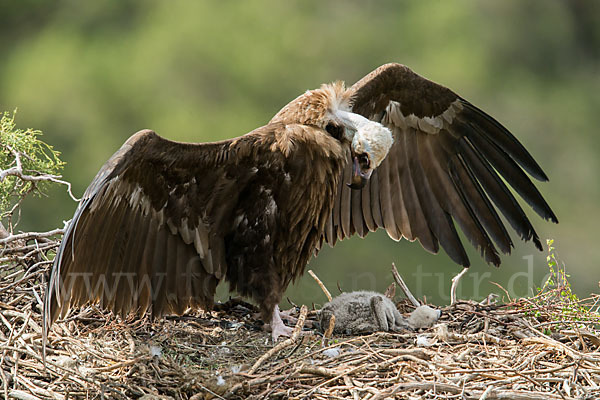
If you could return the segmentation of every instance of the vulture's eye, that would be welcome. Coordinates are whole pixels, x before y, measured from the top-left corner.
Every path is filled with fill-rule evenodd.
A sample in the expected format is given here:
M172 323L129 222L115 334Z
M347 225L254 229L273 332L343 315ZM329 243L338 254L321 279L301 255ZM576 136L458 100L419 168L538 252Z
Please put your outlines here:
M333 123L328 123L325 129L330 135L338 140L341 140L344 131L343 127L340 126Z

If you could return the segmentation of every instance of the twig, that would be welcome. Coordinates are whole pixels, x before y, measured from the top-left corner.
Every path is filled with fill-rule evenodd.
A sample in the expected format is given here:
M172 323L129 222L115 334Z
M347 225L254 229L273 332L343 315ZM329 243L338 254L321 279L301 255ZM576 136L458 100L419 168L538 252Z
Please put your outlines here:
M299 373L305 373L315 375L319 375L325 377L330 378L334 377L338 375L338 371L331 369L319 366L316 366L303 364L300 369Z
M248 374L253 374L260 366L264 361L281 350L294 344L298 339L303 328L308 310L304 304L301 308L299 317L291 337L278 344L260 357L249 370Z
M40 399L36 396L21 390L11 390L9 394L8 395L9 398L12 398L20 400L38 400Z
M349 387L350 388L349 390L353 398L353 400L359 400L359 397L358 392L355 387L354 389L353 386L354 386L350 377L348 376L344 376L343 378L345 385Z
M452 279L451 291L450 293L451 305L456 303L456 292L458 284L463 275L468 271L468 268L463 268L463 270L453 278Z
M404 281L398 271L395 265L395 263L392 263L392 273L396 282L404 293L405 295L415 307L419 307L421 304L413 295Z
M335 322L336 318L334 314L331 314L330 321L329 319L329 324L327 328L324 333L324 337L323 346L325 346L325 341L330 338L333 332L335 326Z
M64 234L65 230L64 228L60 228L45 232L27 232L8 236L0 240L0 245L6 244L14 241L21 240L28 240L46 238Z
M62 176L49 174L31 175L25 174L22 167L21 158L21 153L13 149L7 145L6 146L13 154L15 158L15 166L12 167L5 170L0 170L0 183L8 176L13 176L18 178L23 181L36 182L45 181L49 181L61 184L67 186L68 193L74 201L79 202L80 200L73 195L71 183L66 181L61 180Z
M576 336L583 337L591 341L593 345L600 347L600 338L597 336L588 331L581 329L577 330L579 331L567 330L561 330L560 333L565 335L568 336Z
M89 370L92 372L106 372L121 368L123 368L142 361L151 359L151 356L147 355L143 356L141 356L134 359L129 360L102 367L99 367L95 368Z
M325 347L328 340L331 336L333 332L335 325L335 319L336 319L334 314L332 314L328 326L325 330L324 335L324 339L322 343L322 347ZM308 272L315 280L322 290L328 299L328 301L332 301L332 297L330 293L320 279L316 275L312 270L308 270ZM323 327L320 328L323 329Z
M332 301L332 297L330 293L322 282L316 275L312 270L308 270L308 272L318 284L322 290L325 294L328 299L328 301Z
M396 285L393 281L388 287L385 292L384 295L388 298L393 300L395 296L396 290Z

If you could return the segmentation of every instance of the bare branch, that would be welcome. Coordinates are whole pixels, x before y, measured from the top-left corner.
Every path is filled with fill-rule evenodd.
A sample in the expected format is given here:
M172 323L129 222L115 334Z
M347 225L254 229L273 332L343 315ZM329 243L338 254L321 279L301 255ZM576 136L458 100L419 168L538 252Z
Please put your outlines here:
M15 157L15 166L12 167L5 170L0 170L0 183L8 176L14 176L23 181L33 182L48 181L58 183L67 186L68 193L74 201L78 202L81 200L73 195L71 185L69 182L61 180L62 176L58 175L47 174L31 175L25 174L22 167L21 158L21 153L6 145L5 147L9 149Z
M324 293L330 302L332 299L332 297L330 293L322 282L316 275L312 270L308 270L308 273L313 277Z
M304 326L306 317L308 310L304 304L301 308L299 317L291 337L278 344L271 349L260 357L249 370L247 374L253 374L264 361L275 354L279 352L279 351L296 343Z
M406 296L415 307L419 307L421 304L414 296L411 292L396 268L395 263L392 263L392 273L396 282L399 286Z
M456 292L458 285L459 282L462 277L468 270L469 269L465 267L463 270L452 279L451 291L450 295L451 301L451 305L456 303Z
M14 235L10 235L1 239L0 240L0 245L6 244L14 241L21 240L26 240L46 238L58 235L63 235L65 231L63 227L49 231L45 232L27 232L19 234Z

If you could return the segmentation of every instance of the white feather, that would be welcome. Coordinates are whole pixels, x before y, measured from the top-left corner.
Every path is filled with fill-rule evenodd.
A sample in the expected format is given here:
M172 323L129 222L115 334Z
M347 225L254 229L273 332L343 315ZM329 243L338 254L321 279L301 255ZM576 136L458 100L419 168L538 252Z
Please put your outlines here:
M367 153L373 164L372 168L378 167L388 153L393 143L393 137L389 129L385 127L381 124L370 120L358 114L348 112L341 110L337 110L336 116L343 123L346 128L346 137L351 141L354 152L359 153Z

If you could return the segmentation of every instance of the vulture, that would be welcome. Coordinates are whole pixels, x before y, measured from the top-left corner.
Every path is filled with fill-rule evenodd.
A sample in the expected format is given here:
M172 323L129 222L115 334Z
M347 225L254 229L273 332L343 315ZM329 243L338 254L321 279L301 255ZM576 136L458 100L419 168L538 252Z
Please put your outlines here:
M273 340L292 331L282 323L278 305L286 288L303 273L309 260L325 243L330 245L356 234L361 237L381 227L393 240L418 240L424 249L436 254L441 246L456 264L468 267L470 263L458 233L457 225L487 263L500 265L499 252L510 253L513 243L504 223L509 224L520 237L542 250L540 239L516 197L516 193L543 218L557 223L557 218L530 178L547 182L547 176L523 145L498 121L451 90L422 77L400 63L381 66L347 89L340 81L304 93L282 108L266 125L233 139L207 143L184 143L168 140L149 130L137 131L102 167L88 187L64 235L50 272L44 304L44 344L51 324L71 308L93 303L121 315L151 315L180 314L193 307L211 309L216 286L224 280L232 290L257 302L263 320L271 325Z

